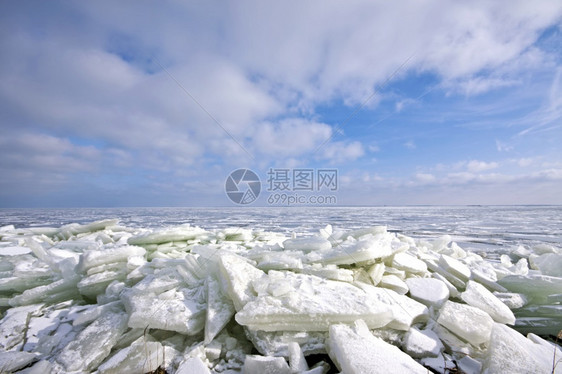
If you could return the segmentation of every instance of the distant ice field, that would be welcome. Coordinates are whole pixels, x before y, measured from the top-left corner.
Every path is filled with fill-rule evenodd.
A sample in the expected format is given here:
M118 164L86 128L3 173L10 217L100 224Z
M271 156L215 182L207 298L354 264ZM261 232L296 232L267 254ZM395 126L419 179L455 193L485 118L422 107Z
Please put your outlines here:
M224 207L202 208L184 207L180 208L152 207L127 208L0 209L0 226L11 225L18 227L59 226L70 223L85 223L108 218L118 218L122 224L127 226L153 228L174 226L187 223L207 229L220 229L228 227L245 227L285 233L314 233L327 224L343 229L355 229L375 225L386 225L391 232L398 232L416 238L433 238L447 233L463 248L478 252L506 253L520 245L531 246L541 243L562 246L562 206L427 206L385 207L331 207Z

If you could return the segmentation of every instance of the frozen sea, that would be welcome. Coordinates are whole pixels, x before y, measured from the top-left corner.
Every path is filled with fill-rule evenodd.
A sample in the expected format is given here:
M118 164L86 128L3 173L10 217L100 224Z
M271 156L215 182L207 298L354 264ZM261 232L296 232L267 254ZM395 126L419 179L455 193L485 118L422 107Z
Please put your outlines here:
M508 253L519 245L531 246L541 243L547 243L558 247L562 247L562 206L411 206L389 207L332 207L227 207L201 208L185 207L177 208L161 207L117 208L0 209L0 226L12 224L17 227L58 226L74 222L82 224L106 218L118 218L123 226L149 228L168 227L187 223L207 229L219 229L227 227L241 227L288 233L313 233L330 223L334 228L352 229L385 224L389 231L401 233L413 237L434 239L441 235L448 234L464 248L477 252L498 253Z

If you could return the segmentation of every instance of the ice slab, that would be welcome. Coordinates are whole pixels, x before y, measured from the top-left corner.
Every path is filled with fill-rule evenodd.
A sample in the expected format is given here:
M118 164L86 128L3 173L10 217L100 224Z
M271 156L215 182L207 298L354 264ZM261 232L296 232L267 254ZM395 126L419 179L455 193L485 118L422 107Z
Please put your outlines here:
M410 296L415 300L420 302L428 307L432 306L437 309L449 298L449 290L444 282L438 279L430 278L410 278L406 280Z
M312 237L304 237L284 240L283 245L284 249L288 251L302 251L306 253L313 251L325 251L331 249L332 245L330 241L325 238L321 237L314 236Z
M187 225L171 229L163 230L152 233L134 236L128 239L128 244L142 246L150 244L160 244L170 242L186 241L196 239L197 237L206 233L206 231L198 227L192 227Z
M461 295L461 299L468 304L478 308L489 314L496 322L513 325L515 322L515 317L512 311L499 299L480 283L470 280L467 284L466 290Z
M340 281L351 283L354 279L353 275L353 271L349 269L339 268L335 265L324 265L316 263L316 264L305 265L301 271L304 274L316 275L317 276L323 278Z
M468 342L474 345L482 344L489 341L492 328L494 323L492 318L485 312L472 306L449 301L447 301L442 307L439 312L439 316L437 322Z
M540 270L542 274L551 276L562 277L562 254L554 253L547 253L541 255L537 257L530 257L531 261L531 265L535 268Z
M399 294L403 295L407 293L409 289L406 283L399 278L395 275L389 274L391 275L384 275L378 284L378 286L392 290Z
M289 344L294 343L299 343L302 352L306 355L326 353L325 343L327 338L327 332L311 331L286 331L270 332L247 329L246 327L245 331L248 338L259 352L264 355L271 356L277 356L290 357Z
M129 346L120 350L111 357L98 368L99 374L118 374L122 373L137 374L141 374L155 371L159 367L164 363L164 350L161 342L150 341L141 336Z
M232 301L225 296L220 288L219 283L213 276L208 277L206 282L207 288L207 307L204 336L205 336L204 340L205 344L209 344L218 334L231 319L234 315L235 311Z
M415 328L412 328L405 334L404 339L403 348L410 356L415 358L432 357L436 357L440 354L444 347L436 333L430 330L425 330L421 331Z
M8 309L4 316L0 321L0 349L6 351L10 350L22 343L24 332L28 323L28 318L40 311L44 304L37 304L35 305L30 305L18 307L15 307Z
M375 287L367 284L357 284L371 297L378 301L378 304L385 305L391 309L392 315L392 320L384 327L403 331L407 331L413 323L426 322L429 318L429 309L424 305L404 295L399 294L392 290L379 287Z
M392 234L386 233L374 236L370 234L362 237L358 240L351 238L335 246L331 250L320 252L311 252L306 256L307 262L320 262L326 264L330 264L347 265L369 261L390 256L400 248L404 244L397 240Z
M435 277L439 276L445 280L453 286L457 290L464 289L466 285L465 281L462 280L458 277L446 270L442 267L433 261L426 261L427 265L430 270L435 272L431 275ZM450 289L450 294L453 295L454 291Z
M261 356L255 355L247 355L245 359L244 364L243 370L244 374L262 374L266 373L271 374L291 374L291 370L284 358L280 357Z
M501 324L495 323L493 327L487 355L483 363L483 373L554 373L558 374L562 373L562 365L559 364L554 372L552 362L554 354L554 346L548 347L542 344L538 344L526 338L518 332L507 326ZM556 357L562 357L562 353L559 349Z
M125 262L129 257L136 256L144 256L146 252L144 248L133 246L117 246L117 247L100 250L99 248L85 251L81 257L78 266L78 271L84 272L93 267L116 262Z
M471 272L469 268L464 264L458 260L452 257L442 254L439 259L439 265L445 269L448 272L452 274L460 279L465 282L469 280L471 276Z
M299 344L296 342L290 342L288 345L289 361L291 372L296 373L309 370L309 368L304 355L301 349Z
M28 247L18 246L7 246L5 247L0 247L0 256L15 256L24 254L31 253L31 251Z
M211 374L211 372L202 360L198 357L189 357L179 365L176 374Z
M540 334L545 336L550 335L556 336L558 332L562 330L562 321L558 315L555 317L522 317L518 316L515 325L516 330L522 333L533 333Z
M498 283L506 288L511 292L520 293L524 294L528 298L530 302L538 301L540 302L546 300L550 294L555 294L562 293L562 277L556 277L544 275L530 274L525 276L521 275L508 275L498 281Z
M411 255L404 252L400 252L393 256L392 265L394 267L405 271L411 273L423 274L423 273L427 272L427 265L421 260Z
M53 371L53 366L50 361L44 360L42 360L37 362L32 366L16 372L19 374L51 374Z
M385 265L382 263L376 263L371 266L367 271L370 277L373 284L373 285L377 286L380 282L381 281L385 271Z
M492 291L499 292L507 292L507 289L500 285L493 279L488 276L477 270L472 270L472 274L471 275L473 280L483 285L487 288Z
M264 272L258 269L239 256L233 255L222 255L219 260L220 268L220 273L227 285L227 292L237 311L241 310L245 304L252 300L254 300L257 295L252 286L252 282L256 282L261 278L265 276Z
M112 348L117 342L119 338L125 331L127 327L127 316L124 312L112 311L101 316L77 335L76 339L70 342L60 353L55 360L64 367L68 371L89 371L97 367L109 354Z
M364 321L358 320L352 326L344 324L336 324L331 326L329 332L329 352L330 356L339 369L346 374L368 374L376 372L387 373L427 373L427 369L418 363L408 355L396 347L383 341L383 340L372 335Z
M122 292L121 299L129 315L128 326L132 328L149 328L173 331L189 335L193 335L204 330L206 304L205 289L203 285L196 288L174 288L166 291L159 294L151 292L147 293L140 293L133 288Z
M41 303L51 296L64 291L70 291L67 296L72 297L72 296L79 297L76 287L79 277L76 276L70 279L61 279L47 285L40 286L26 290L22 294L14 296L10 301L10 305L15 306L20 306Z
M14 372L28 365L37 359L37 355L33 353L28 352L12 351L6 352L0 352L0 371L3 373L9 373Z
M511 309L517 309L522 307L527 304L527 299L524 295L519 293L499 292L494 292L494 295L507 306Z
M359 288L347 283L327 280L315 276L288 272L269 271L267 291L245 305L243 309L236 314L235 319L240 324L256 330L273 331L327 331L331 324L341 322L350 323L360 318L364 319L371 329L384 326L392 320L392 314L389 307Z
M83 295L91 299L95 299L97 295L104 293L106 289L109 284L115 281L121 281L125 280L127 275L126 272L125 263L123 263L123 269L116 271L111 270L109 271L105 271L88 276L81 279L77 284L79 292Z
M449 292L450 297L458 297L460 294L456 287L443 276L440 274L436 273L432 273L431 275L432 277L441 281L445 284Z
M482 371L482 363L479 361L467 355L463 357L457 361L457 364L459 368L463 373L468 374L480 374Z

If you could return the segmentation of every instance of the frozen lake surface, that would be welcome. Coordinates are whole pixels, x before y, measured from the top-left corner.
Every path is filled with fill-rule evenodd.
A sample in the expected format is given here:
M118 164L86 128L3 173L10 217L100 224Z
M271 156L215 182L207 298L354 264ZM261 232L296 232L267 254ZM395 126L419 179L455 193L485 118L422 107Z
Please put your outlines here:
M433 238L447 233L465 249L482 252L506 253L519 245L532 245L544 243L560 246L562 242L562 206L406 206L402 207L239 207L203 208L87 208L41 209L0 209L0 226L12 224L18 227L50 226L55 227L70 223L83 224L102 219L118 218L121 224L130 227L154 228L174 226L187 223L207 229L220 229L230 227L245 227L285 233L312 233L330 223L333 227L347 230L376 225L386 225L391 232L398 232L416 238Z

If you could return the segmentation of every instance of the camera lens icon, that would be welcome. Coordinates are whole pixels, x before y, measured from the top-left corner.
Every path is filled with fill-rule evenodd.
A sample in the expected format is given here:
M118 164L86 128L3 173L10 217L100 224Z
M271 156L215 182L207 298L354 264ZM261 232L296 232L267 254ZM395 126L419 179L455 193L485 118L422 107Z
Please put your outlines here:
M261 181L256 173L249 169L237 169L228 176L225 183L225 191L230 200L236 204L245 205L250 204L258 198L261 190Z

